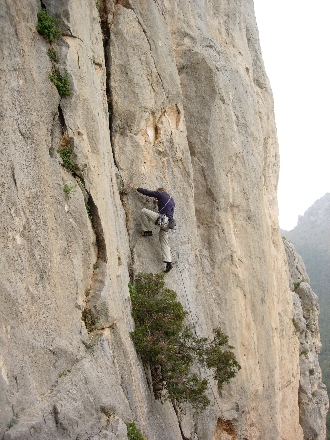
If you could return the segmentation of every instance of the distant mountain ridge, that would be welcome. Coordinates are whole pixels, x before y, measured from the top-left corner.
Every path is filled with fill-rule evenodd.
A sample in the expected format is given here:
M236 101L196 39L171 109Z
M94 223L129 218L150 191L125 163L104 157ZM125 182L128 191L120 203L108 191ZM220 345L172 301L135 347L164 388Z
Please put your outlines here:
M320 308L319 323L322 347L321 353L319 358L323 376L323 381L326 385L329 392L330 388L330 193L327 193L319 199L305 212L303 216L299 216L297 227L290 231L281 230L283 236L288 240L293 243L298 253L302 258L305 264L307 272L310 278L310 283L313 290L318 296ZM327 421L327 428L328 430L327 439L330 440L330 414L328 414Z
M323 197L319 199L306 211L304 215L299 217L297 226L291 231L282 230L282 234L293 243L297 251L302 257L306 266L308 274L311 280L311 285L313 289L323 300L325 296L330 297L330 193L326 193Z

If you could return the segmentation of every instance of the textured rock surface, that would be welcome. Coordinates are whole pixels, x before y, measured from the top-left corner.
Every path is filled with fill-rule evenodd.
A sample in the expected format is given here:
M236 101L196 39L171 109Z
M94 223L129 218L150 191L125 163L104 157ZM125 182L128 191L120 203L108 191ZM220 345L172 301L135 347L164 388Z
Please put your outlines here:
M284 244L289 266L290 274L290 289L292 290L294 309L293 321L300 343L300 374L299 391L300 423L303 429L304 435L304 439L308 440L317 439L326 439L326 434L324 422L329 406L329 401L325 385L322 382L322 376L319 364L318 357L321 348L318 321L319 309L317 296L312 290L309 284L309 279L303 262L301 258L296 252L294 246L285 239Z
M294 246L296 250L303 259L308 274L310 279L310 285L312 289L317 295L320 308L320 313L318 318L322 348L319 357L319 361L322 372L322 379L328 390L330 389L330 323L329 319L330 301L330 230L329 226L330 222L330 193L327 193L313 204L303 215L299 217L297 226L291 231L282 231L282 233ZM327 429L330 433L330 414L328 411L327 418Z
M278 173L278 153L271 92L262 62L252 1L196 1L80 0L42 1L47 10L58 19L63 35L54 45L59 56L58 67L63 75L67 70L72 94L61 98L48 76L52 67L47 51L50 44L36 32L38 0L1 0L1 72L1 190L2 224L0 241L1 268L0 433L7 439L71 439L126 438L124 424L133 420L148 440L177 439L303 439L298 406L299 366L299 340L292 322L293 312L285 255L278 227L276 192ZM144 196L122 190L129 182L150 188L166 186L176 199L178 231L171 239L175 267L166 277L167 286L174 288L201 336L209 336L219 324L228 335L243 369L220 394L213 382L209 392L211 406L200 415L187 408L178 415L170 404L154 400L143 366L137 357L128 333L133 329L128 288L129 276L139 272L155 272L162 269L157 238L143 239L139 233L139 209L150 204ZM57 150L63 144L73 147L74 174L63 167ZM68 198L62 189L69 184L78 186ZM88 333L84 322L94 321L94 330ZM89 205L92 221L84 204Z

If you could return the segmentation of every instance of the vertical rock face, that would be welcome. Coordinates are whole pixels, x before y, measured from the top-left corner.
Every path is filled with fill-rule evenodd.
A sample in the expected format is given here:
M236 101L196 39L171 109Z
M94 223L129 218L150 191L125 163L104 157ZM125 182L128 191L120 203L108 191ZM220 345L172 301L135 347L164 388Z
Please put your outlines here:
M282 233L294 246L296 250L303 259L307 271L310 279L310 286L317 295L320 308L319 321L320 332L322 347L319 357L320 366L323 374L322 378L327 388L330 388L329 364L330 352L330 326L329 318L330 296L330 231L329 227L330 219L330 193L327 193L315 202L312 206L308 208L304 215L299 217L297 226L291 231L282 231ZM330 415L328 412L327 419L327 428L329 431L330 425ZM299 281L303 279L302 275Z
M285 239L284 244L289 266L290 274L290 289L292 290L294 309L293 321L300 343L300 370L299 393L300 423L303 429L304 439L326 439L326 434L324 421L329 407L329 402L325 386L322 382L318 356L321 348L318 321L319 309L317 296L312 290L309 284L309 279L303 262L301 258L296 252L294 246Z
M1 202L2 210L1 249L0 432L4 439L37 438L126 439L126 423L134 420L147 440L195 439L303 439L303 432L299 422L298 391L300 374L299 359L299 339L293 323L293 302L288 285L287 265L278 227L276 193L278 173L278 153L271 92L262 62L252 1L226 1L86 0L36 1L1 0L1 95ZM128 288L129 277L139 272L158 272L163 268L157 239L140 237L140 208L151 205L145 197L125 189L129 183L151 189L164 185L176 200L177 234L170 236L174 266L165 283L176 291L199 335L212 337L213 329L219 326L228 334L242 368L236 378L219 393L215 383L209 388L210 407L200 414L187 407L181 412L155 399L145 371L136 354L128 332L133 331ZM37 13L41 6L57 19L63 36L53 44L59 59L53 63L47 55L50 44L36 32ZM54 67L69 78L71 95L61 97L48 77ZM70 147L73 171L62 165L61 152ZM210 377L210 371L201 371L202 376ZM318 426L324 422L322 409Z

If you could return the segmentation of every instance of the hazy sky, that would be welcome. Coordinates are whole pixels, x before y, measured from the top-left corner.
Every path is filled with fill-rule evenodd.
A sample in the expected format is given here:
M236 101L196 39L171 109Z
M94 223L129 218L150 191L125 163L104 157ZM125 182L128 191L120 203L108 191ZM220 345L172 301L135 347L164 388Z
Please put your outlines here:
M275 113L280 152L281 166L278 195L280 228L290 230L294 228L298 219L314 202L330 190L330 64L329 59L330 47L330 28L329 24L330 0L324 0L262 0L254 0L256 16L265 68L270 81L274 97Z

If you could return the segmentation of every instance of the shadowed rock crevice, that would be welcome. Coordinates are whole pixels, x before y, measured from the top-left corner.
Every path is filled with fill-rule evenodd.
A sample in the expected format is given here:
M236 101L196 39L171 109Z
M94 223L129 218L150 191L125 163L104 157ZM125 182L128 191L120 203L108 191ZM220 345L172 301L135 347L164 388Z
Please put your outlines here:
M86 329L92 339L93 345L96 341L95 336L106 329L113 328L116 322L116 320L112 314L106 291L105 280L107 276L107 266L103 261L99 260L94 266L93 272L89 288L85 292L85 296L84 307L82 313L82 321L85 323Z
M112 116L112 104L110 84L110 24L111 12L109 8L109 3L105 0L100 0L99 7L100 25L101 23L102 38L104 57L106 72L106 93L108 106L109 122L109 134L111 138Z
M113 113L112 96L110 76L111 66L111 50L110 46L111 28L112 23L113 19L114 9L113 11L114 3L106 0L100 0L98 9L99 13L101 29L102 33L102 39L104 58L106 73L106 93L108 109L109 127L109 134L111 145L113 145ZM116 172L120 180L122 180L116 159L116 156L114 148L112 148L112 153L114 161L116 168ZM119 191L119 192L121 196L121 192Z
M78 185L84 197L85 205L87 213L92 225L96 238L96 242L98 250L98 260L107 261L106 247L102 225L97 206L96 205L91 194L86 187L84 179L84 171L80 169L77 156L75 153L75 138L70 136L68 130L63 112L60 105L58 107L58 119L61 129L61 136L57 150L56 150L62 160L62 167L72 174Z
M119 3L105 0L100 0L98 9L102 34L102 39L106 76L106 96L108 108L109 136L112 149L112 154L115 166L115 172L117 187L120 198L126 217L126 225L127 231L129 230L130 216L126 198L127 192L124 181L123 180L117 163L115 150L113 147L114 143L113 134L113 113L112 96L110 76L111 66L111 49L110 45L111 29L111 25L113 20L114 8L114 4ZM102 244L100 244L101 253L102 255ZM126 2L120 6L125 6ZM130 9L130 8L127 4L127 8Z
M53 414L58 434L65 435L67 436L69 433L61 421L60 416L60 412L57 405L55 403L53 406Z
M96 237L97 255L97 259L93 266L93 273L91 279L89 288L85 292L85 306L82 315L82 319L85 323L87 331L90 333L96 330L100 330L109 327L113 324L113 320L110 316L109 307L107 300L104 296L104 291L107 278L107 251L101 219L99 215L97 207L93 200L92 196L88 193L88 199L86 205L86 209L88 206L88 214Z
M11 173L12 177L16 190L18 189L17 184L17 180L16 178L14 165L12 163L11 168Z
M74 137L69 136L68 128L65 119L63 111L60 105L58 105L58 109L57 120L55 115L52 130L55 140L56 138L57 145L52 144L50 151L50 156L52 157L57 153L61 156L62 160L62 166L68 170L75 178L79 178L82 174L78 168L77 164L73 163L73 159L72 155L74 151ZM58 130L60 129L61 133L60 134L60 139L58 139L56 135L59 135ZM65 154L67 160L63 159L63 154Z
M95 236L97 253L97 257L93 267L93 273L91 279L89 288L85 290L85 306L82 313L82 320L85 322L86 328L89 333L109 327L113 322L109 315L108 307L106 301L102 296L107 277L107 251L102 222L97 205L95 203L91 193L87 189L83 178L84 173L80 168L77 157L74 150L74 137L69 136L64 114L60 105L58 108L58 118L62 132L58 152L62 159L62 166L70 172L75 179L83 195L85 203L85 209L89 218Z
M59 104L58 109L58 118L63 131L63 132L67 131L67 129L64 116L61 106Z
M179 408L177 408L174 404L173 407L176 414L179 426L181 436L182 440L190 440L190 437L185 436L184 431L182 424L182 415Z
M88 194L88 198L87 205L89 207L91 223L96 237L96 242L98 251L97 252L97 261L107 262L107 252L102 223L99 214L98 209L92 198L91 194Z

